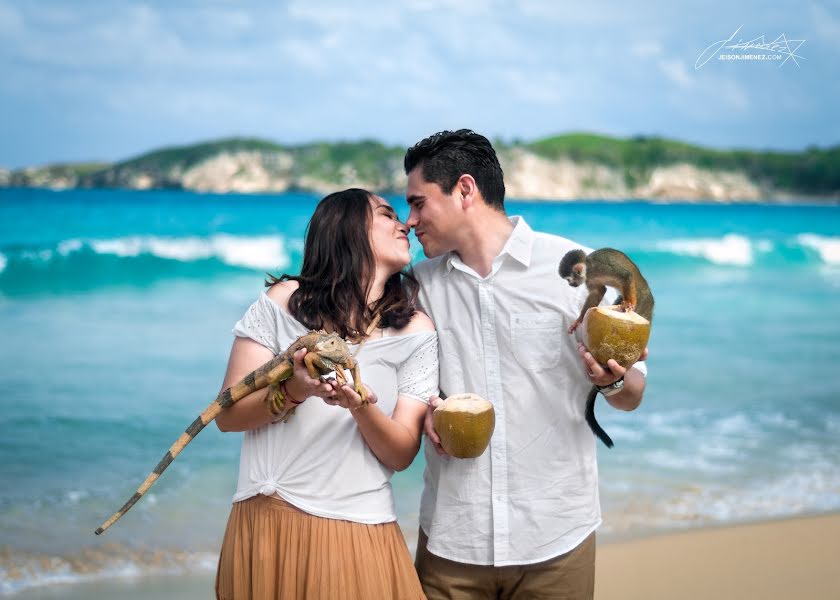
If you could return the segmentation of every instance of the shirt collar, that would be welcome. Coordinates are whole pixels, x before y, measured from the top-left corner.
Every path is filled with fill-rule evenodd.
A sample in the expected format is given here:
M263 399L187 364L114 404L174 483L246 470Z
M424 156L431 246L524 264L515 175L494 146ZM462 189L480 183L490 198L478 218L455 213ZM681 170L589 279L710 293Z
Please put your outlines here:
M496 271L503 258L508 255L527 268L530 264L534 239L534 233L523 217L519 216L513 216L508 219L513 226L511 234L502 249L493 261L494 267L492 272ZM447 275L455 266L461 270L470 270L463 262L455 251L450 251L445 262Z

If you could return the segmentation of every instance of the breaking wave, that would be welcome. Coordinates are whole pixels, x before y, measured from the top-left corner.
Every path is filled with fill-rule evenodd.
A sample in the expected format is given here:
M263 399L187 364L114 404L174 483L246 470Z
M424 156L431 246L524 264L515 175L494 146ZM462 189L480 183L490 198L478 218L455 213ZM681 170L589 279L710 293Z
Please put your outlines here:
M300 256L299 240L287 240L283 235L240 236L218 234L207 237L192 237L132 236L107 239L92 239L72 238L47 246L8 245L0 249L0 290L40 288L55 284L88 287L129 282L139 284L170 276L201 278L234 271L282 271L291 267L295 255Z
M811 233L803 233L791 238L777 240L765 239L754 239L738 234L730 233L720 237L675 238L656 241L640 245L636 251L628 249L631 256L649 264L683 263L688 261L719 266L743 268L768 264L777 265L840 265L840 237L824 236Z

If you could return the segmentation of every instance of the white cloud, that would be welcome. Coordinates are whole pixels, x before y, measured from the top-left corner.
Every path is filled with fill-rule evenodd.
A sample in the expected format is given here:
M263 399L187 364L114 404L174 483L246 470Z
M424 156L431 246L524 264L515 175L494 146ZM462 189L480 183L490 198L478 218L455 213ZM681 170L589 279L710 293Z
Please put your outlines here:
M244 10L236 8L229 8L211 5L207 5L200 8L193 13L196 18L197 24L217 35L226 36L245 33L254 29L255 23L254 15Z
M808 7L808 11L811 17L811 22L815 35L824 43L840 49L840 13L836 12L832 14L820 3L811 2Z
M721 82L718 88L718 96L724 101L728 108L743 112L747 111L751 105L748 93L738 82L730 79Z
M577 94L583 91L575 83L575 78L564 76L559 73L548 71L527 73L511 68L507 68L500 74L507 85L505 87L505 92L525 105L534 104L550 106L558 110Z
M416 12L444 12L449 16L458 16L487 14L496 8L492 4L500 4L497 2L489 2L485 0L412 0L404 4L409 11Z
M622 19L622 16L630 6L624 3L606 2L559 2L555 0L520 0L517 4L518 9L526 16L544 19L566 25L596 24L600 25ZM631 10L636 10L635 5Z
M320 46L316 44L316 40L306 41L302 39L286 39L279 44L284 58L290 60L293 65L311 71L322 73L327 72L330 66L327 54L323 51L334 47L332 44Z
M4 36L15 36L23 31L24 25L24 18L20 11L14 6L6 2L0 2L0 33Z
M693 84L693 79L683 60L679 59L662 59L657 62L661 70L665 75L668 80L682 88L690 88Z
M630 50L633 55L642 59L661 56L663 53L663 48L662 44L656 41L648 40L642 40L631 45Z
M571 4L553 1L411 0L407 3L348 0L271 2L207 2L203 0L129 2L0 2L0 109L27 106L20 119L30 128L46 127L45 110L56 135L86 135L86 140L161 136L170 141L183 134L191 140L233 130L288 141L339 136L411 141L418 132L467 123L484 129L488 135L535 137L569 129L599 129L628 133L658 131L673 137L698 138L725 114L730 138L762 131L769 140L774 126L794 113L801 119L789 128L802 140L825 142L838 129L811 115L828 111L829 97L839 89L829 73L840 56L838 13L824 4L807 4L802 11L760 11L760 4L738 6L724 15L714 2L686 18L675 17L685 11L660 0L638 6L619 2ZM701 49L753 11L755 31L797 29L797 36L822 40L820 52L807 53L808 64L793 73L754 64L711 65L695 73L692 66ZM772 108L759 97L773 92ZM10 143L0 149L14 154Z
M398 3L382 2L361 2L355 1L314 3L302 0L292 0L288 7L288 15L294 19L311 23L321 29L330 30L349 27L357 29L361 32L368 30L394 29L403 27L403 15Z

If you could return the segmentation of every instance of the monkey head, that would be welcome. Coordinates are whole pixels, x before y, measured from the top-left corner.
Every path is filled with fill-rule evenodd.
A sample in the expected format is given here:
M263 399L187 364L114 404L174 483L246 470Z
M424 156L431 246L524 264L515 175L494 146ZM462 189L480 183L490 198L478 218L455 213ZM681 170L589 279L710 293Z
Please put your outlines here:
M566 253L560 262L558 271L559 275L563 278L573 287L577 287L585 283L586 279L586 253L581 249L575 249Z

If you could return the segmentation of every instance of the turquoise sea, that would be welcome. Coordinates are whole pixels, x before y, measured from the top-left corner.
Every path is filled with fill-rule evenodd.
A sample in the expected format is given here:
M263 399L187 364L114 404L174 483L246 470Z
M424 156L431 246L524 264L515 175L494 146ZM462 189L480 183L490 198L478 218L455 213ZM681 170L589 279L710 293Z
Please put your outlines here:
M179 434L218 393L232 340L231 328L263 288L265 273L298 272L304 231L318 198L311 195L204 195L176 192L0 190L0 595L44 585L175 572L213 572L236 480L241 434L224 434L207 427L174 463L147 496L101 538L92 531L132 494ZM840 392L836 381L840 357L840 207L808 205L681 205L645 203L507 202L509 215L523 215L534 228L568 237L592 247L613 246L634 257L651 285L658 303L650 346L648 392L639 410L624 414L599 404L599 420L617 443L614 449L599 448L605 537L636 536L663 530L840 510ZM394 479L400 520L410 544L415 533L423 466L422 456ZM404 219L408 211L402 198L390 198ZM416 260L423 258L418 242L411 240Z

